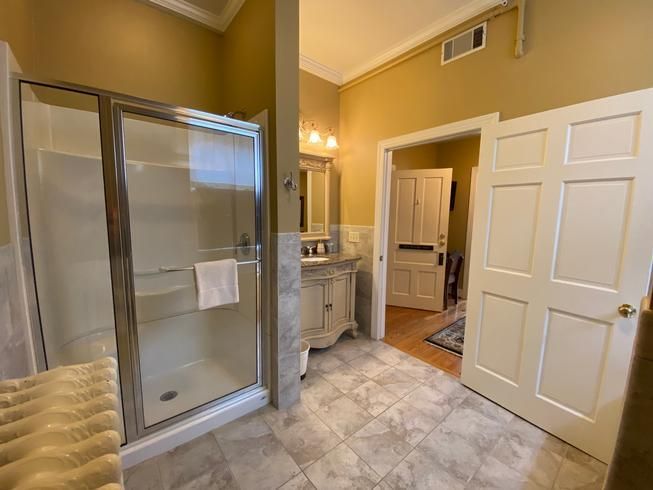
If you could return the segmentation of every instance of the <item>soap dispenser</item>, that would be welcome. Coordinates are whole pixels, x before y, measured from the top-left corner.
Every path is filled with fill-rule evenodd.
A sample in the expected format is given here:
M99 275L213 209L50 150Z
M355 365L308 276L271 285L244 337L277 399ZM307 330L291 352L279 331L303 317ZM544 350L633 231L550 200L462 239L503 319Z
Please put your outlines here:
M317 245L317 254L325 254L325 248L324 243L320 240Z

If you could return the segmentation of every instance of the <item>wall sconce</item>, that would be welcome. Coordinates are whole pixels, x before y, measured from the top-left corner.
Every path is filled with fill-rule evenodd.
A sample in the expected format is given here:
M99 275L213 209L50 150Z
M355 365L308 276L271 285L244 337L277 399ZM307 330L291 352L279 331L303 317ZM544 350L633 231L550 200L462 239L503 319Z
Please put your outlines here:
M320 134L316 127L315 123L313 123L312 128L309 134L309 137L308 142L312 144L317 144L322 143L322 139Z
M333 132L332 128L329 129L329 134L327 138L325 146L329 149L338 149L339 147L336 137Z
M325 144L321 134L315 122L311 121L305 121L300 114L298 133L298 137L300 142L306 141L310 144L315 145L324 144L324 147L329 150L334 150L339 148L336 137L334 133L333 128L329 128ZM308 128L310 124L310 131Z

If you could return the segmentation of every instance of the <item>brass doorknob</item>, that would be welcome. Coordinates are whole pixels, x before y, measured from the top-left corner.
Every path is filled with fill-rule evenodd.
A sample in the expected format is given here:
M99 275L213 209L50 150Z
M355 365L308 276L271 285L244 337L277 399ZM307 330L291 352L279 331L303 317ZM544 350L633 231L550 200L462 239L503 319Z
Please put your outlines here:
M631 318L635 316L637 312L637 309L633 306L629 304L623 304L618 307L618 311L621 316L625 318Z

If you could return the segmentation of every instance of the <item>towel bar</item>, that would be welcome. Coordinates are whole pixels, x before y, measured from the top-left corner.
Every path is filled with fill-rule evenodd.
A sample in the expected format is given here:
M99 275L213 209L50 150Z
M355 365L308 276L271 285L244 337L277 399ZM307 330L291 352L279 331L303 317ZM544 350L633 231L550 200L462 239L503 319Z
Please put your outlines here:
M134 275L138 276L147 275L151 275L161 273L173 272L182 271L190 271L194 270L194 266L162 266L157 269L145 270L135 270ZM243 261L237 262L237 265L259 264L260 260L253 260L249 261Z

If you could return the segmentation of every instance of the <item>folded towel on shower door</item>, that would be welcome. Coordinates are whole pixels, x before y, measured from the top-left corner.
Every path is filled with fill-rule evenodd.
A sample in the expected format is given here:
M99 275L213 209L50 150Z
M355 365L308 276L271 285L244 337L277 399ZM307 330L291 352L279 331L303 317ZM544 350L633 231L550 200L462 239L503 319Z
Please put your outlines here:
M239 302L239 295L237 261L234 259L225 259L216 261L196 263L194 266L198 304L199 310L203 310L223 305L237 303Z

